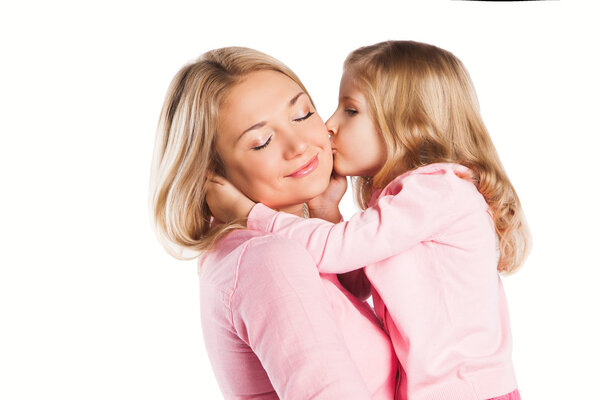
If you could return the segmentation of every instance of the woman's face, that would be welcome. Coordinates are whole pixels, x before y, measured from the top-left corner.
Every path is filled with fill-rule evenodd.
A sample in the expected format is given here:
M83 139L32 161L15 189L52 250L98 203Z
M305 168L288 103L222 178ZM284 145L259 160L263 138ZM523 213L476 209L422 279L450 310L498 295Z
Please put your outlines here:
M321 194L328 186L332 169L332 154L326 126L312 105L307 95L292 79L281 73L273 71L258 71L250 74L232 89L219 109L219 122L216 146L225 168L226 178L251 199L277 209L297 206Z

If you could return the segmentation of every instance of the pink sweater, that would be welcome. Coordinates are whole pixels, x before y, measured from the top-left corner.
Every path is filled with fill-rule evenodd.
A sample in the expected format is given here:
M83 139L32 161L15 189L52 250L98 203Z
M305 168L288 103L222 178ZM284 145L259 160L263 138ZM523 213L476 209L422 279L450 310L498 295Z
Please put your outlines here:
M486 201L471 181L456 176L471 172L466 168L455 164L432 164L399 176L380 192L374 194L369 208L345 222L334 224L318 219L304 219L274 211L258 203L250 213L247 227L268 232L272 231L295 240L308 250L322 273L342 273L365 266L365 272L373 287L374 306L392 340L396 354L402 366L399 399L422 400L481 400L509 393L517 387L511 359L511 337L507 305L497 267L496 235Z
M202 324L204 341L217 380L226 399L312 399L393 400L398 368L392 345L369 306L354 297L342 288L335 275L318 273L314 262L305 249L291 240L276 235L247 230L238 230L229 234L212 250L201 257L199 261Z

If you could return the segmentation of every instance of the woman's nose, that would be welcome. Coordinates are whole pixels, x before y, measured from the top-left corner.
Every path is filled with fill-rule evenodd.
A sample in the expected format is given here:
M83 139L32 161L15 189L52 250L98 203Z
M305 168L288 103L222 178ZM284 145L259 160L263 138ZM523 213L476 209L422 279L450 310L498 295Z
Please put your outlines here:
M284 154L286 159L292 159L300 155L304 154L308 147L307 140L301 135L296 134L296 135L292 134L287 136L286 141L285 153Z

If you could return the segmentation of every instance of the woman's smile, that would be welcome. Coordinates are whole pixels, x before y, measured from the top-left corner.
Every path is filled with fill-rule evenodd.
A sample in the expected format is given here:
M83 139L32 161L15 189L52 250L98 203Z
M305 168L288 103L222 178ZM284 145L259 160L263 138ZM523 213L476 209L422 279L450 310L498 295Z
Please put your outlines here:
M291 174L284 177L289 178L287 177L295 178L304 177L312 172L317 168L319 164L318 153L316 155L294 172Z
M253 72L231 88L219 111L223 117L219 121L219 131L216 147L223 164L226 178L251 200L265 204L273 208L286 211L302 209L302 204L321 194L328 187L333 161L327 128L315 109L309 97L297 83L282 73L267 70Z

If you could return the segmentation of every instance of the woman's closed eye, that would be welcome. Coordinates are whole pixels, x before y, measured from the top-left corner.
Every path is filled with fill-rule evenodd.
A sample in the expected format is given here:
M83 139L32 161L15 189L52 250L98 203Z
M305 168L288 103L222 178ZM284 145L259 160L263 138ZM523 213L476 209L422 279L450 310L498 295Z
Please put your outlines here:
M293 121L297 122L305 120L311 117L314 113L314 112L309 111L307 114L302 117L294 119Z
M357 110L350 108L345 109L344 111L347 115L352 116L356 115L358 112Z
M260 150L264 148L270 143L272 136L270 136L264 144L258 146L252 147L252 150L256 150L256 151Z
M263 149L271 143L272 136L270 136L266 141L266 142L261 145L253 147L252 146L252 150L258 151ZM299 118L293 119L294 122L300 122L306 120L312 116L315 112L308 111L307 114Z

